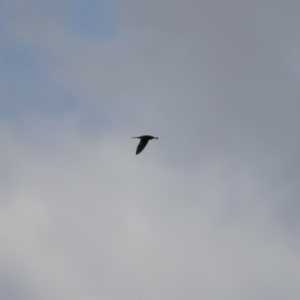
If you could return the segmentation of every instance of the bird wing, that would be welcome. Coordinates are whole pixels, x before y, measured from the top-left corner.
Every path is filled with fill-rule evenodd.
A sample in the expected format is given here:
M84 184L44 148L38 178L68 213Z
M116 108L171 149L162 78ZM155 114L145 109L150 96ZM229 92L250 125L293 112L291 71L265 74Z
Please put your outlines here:
M141 138L140 142L137 147L136 154L139 154L146 146L148 142L148 140L142 139Z

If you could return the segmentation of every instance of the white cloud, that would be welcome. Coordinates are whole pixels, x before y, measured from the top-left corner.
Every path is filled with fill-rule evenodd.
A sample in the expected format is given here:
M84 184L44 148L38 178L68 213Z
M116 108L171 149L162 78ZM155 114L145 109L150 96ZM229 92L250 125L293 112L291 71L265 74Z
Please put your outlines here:
M262 196L260 183L250 174L240 174L240 179L227 177L230 166L224 162L208 161L200 171L178 170L158 162L151 153L153 148L161 145L149 144L143 156L135 156L135 141L121 142L123 137L113 133L100 139L81 136L72 129L68 129L54 137L55 148L38 148L35 143L27 144L25 139L20 142L11 134L2 137L2 144L9 145L1 152L11 167L13 184L8 201L1 208L1 244L5 245L1 255L6 267L26 281L33 294L32 299L142 299L177 299L201 297L215 299L238 299L246 293L248 298L265 299L274 295L289 295L291 300L300 297L296 279L299 272L298 251L272 213L260 201ZM43 143L48 138L36 133L32 140ZM227 184L233 181L238 185L233 187ZM233 192L236 199L237 203L232 198Z

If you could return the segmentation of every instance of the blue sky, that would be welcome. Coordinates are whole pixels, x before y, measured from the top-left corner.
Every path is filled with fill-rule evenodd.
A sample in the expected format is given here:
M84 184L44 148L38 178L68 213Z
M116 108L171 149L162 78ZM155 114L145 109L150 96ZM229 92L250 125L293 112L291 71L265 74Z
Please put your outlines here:
M117 1L110 1L106 0L96 1L92 0L84 1L72 1L66 0L64 1L52 1L50 4L48 1L44 1L40 4L43 14L48 17L52 18L65 25L70 32L79 38L86 39L95 39L97 40L105 38L110 38L116 34L118 23L118 18Z
M300 253L299 217L300 174L299 163L300 143L298 138L300 125L299 116L300 6L292 1L277 3L267 0L241 1L201 1L157 0L101 1L65 0L59 1L16 0L1 2L0 9L0 244L0 298L4 300L32 299L67 300L199 299L250 300L299 299ZM144 134L158 136L159 140L151 141L140 155L135 155L137 141L131 137Z
M1 116L7 119L17 117L25 113L33 112L52 115L59 114L64 114L81 108L76 97L69 91L52 80L51 73L56 66L62 63L61 59L53 53L36 48L25 40L14 31L14 27L22 26L22 21L30 16L22 13L19 21L18 16L20 12L10 9L9 5L2 12L2 33L1 62L1 75L4 94L1 101ZM39 18L48 18L59 25L64 26L72 37L84 40L87 39L88 42L99 41L112 38L116 35L117 29L117 12L112 1L53 1L50 3L47 1L32 1L28 9L33 15L37 13ZM38 22L36 24L32 26L38 26Z

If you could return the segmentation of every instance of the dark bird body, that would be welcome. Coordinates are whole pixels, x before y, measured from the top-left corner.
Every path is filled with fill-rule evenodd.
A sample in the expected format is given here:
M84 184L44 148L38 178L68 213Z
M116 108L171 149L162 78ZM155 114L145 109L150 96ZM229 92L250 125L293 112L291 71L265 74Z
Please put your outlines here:
M146 146L149 140L156 139L158 139L158 137L154 137L149 135L143 135L145 136L133 137L135 138L139 138L140 140L140 142L137 147L136 154L139 154Z

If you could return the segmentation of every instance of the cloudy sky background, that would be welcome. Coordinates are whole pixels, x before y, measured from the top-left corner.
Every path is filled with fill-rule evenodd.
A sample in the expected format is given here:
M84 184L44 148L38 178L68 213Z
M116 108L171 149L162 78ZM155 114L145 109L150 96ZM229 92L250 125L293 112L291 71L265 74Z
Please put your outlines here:
M94 0L3 0L0 7L0 227L0 300L181 300L185 299L228 300L300 299L300 218L300 134L300 5L298 1L242 0L221 1L137 0L118 1ZM142 134L158 135L159 140L152 141L140 155L135 155L137 141L130 138Z

